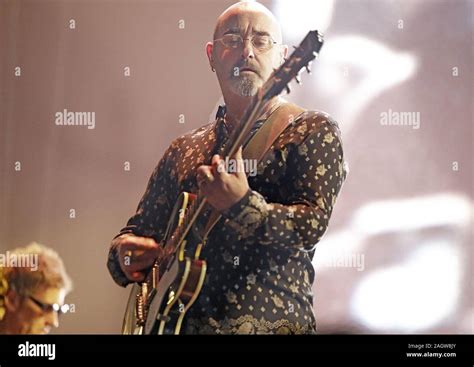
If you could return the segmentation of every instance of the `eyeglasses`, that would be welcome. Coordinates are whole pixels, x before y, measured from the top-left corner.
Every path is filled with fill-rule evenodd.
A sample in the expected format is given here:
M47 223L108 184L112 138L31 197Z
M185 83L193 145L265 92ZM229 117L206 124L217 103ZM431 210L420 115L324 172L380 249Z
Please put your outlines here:
M69 305L60 305L56 303L52 304L48 304L40 301L32 296L27 296L33 303L39 307L44 314L50 313L53 312L57 312L59 316L65 313L69 310Z
M265 52L271 49L277 42L272 39L270 35L266 35L254 34L250 39L254 48L261 52ZM220 41L226 48L230 48L235 49L242 47L245 40L240 34L227 34L222 37L214 40L215 41Z

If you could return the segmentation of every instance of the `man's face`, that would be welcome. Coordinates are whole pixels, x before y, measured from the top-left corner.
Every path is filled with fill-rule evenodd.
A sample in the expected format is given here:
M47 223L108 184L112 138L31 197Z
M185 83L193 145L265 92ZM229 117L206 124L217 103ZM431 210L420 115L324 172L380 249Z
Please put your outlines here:
M59 323L58 317L58 313L53 309L53 305L57 305L62 306L64 302L65 292L63 289L55 288L47 288L35 292L30 296L21 296L15 293L14 297L18 297L17 302L14 302L17 306L15 310L8 310L12 312L15 325L14 333L19 334L48 334L53 327L58 327Z
M247 10L233 12L221 20L216 30L215 38L219 39L229 34L241 36L244 40L243 44L239 47L235 48L226 47L221 41L214 41L212 53L213 63L223 92L230 91L241 96L253 96L269 77L274 68L278 68L286 54L287 50L286 46L281 45L281 36L278 26L274 20L265 14L258 11ZM251 38L257 35L267 35L278 44L273 44L269 50L262 51L252 44Z

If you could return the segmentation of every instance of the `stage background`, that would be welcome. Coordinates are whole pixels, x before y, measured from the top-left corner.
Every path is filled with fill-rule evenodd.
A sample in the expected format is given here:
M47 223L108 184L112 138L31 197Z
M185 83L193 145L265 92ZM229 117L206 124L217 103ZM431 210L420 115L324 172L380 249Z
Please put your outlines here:
M472 277L473 226L473 130L473 1L382 1L305 1L286 0L264 2L282 22L285 43L295 46L311 28L325 32L325 44L311 74L287 98L307 108L327 111L339 122L350 172L337 201L328 231L316 248L315 309L320 333L473 333L474 316ZM215 75L210 71L203 47L211 39L216 18L232 1L42 1L0 0L0 253L36 240L59 251L76 286L66 301L75 305L75 313L65 315L55 333L119 333L128 291L113 284L105 265L109 242L134 212L152 171L172 139L208 122L214 114L220 93ZM55 125L55 113L63 110L95 113L95 128ZM384 125L384 114L404 113L412 118L407 126Z

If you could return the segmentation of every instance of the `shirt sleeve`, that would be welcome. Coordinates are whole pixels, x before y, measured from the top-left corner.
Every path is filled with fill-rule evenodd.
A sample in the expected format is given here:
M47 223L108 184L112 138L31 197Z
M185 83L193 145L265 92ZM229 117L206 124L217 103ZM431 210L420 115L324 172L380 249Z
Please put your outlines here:
M226 220L227 225L234 229L241 238L249 242L272 246L293 246L299 249L311 251L320 240L327 229L330 217L338 194L346 177L342 145L339 129L336 122L318 115L317 121L317 128L304 139L288 156L287 164L290 167L281 185L287 187L288 197L282 198L281 202L267 202L261 194L250 189L240 201L222 213Z
M165 153L150 177L146 190L140 201L135 214L128 220L127 224L114 238L114 239L124 234L129 233L143 237L152 237L156 242L160 243L164 236L168 220L176 198L176 189L172 159L173 157L173 143ZM107 266L112 277L116 283L122 286L126 286L130 282L122 271L119 264L117 245L113 240L109 250Z

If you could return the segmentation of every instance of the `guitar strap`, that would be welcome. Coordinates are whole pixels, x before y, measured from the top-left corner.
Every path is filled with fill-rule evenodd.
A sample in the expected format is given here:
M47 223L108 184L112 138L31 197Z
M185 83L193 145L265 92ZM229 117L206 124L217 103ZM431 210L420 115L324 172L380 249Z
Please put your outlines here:
M292 103L286 102L276 108L270 115L250 140L244 148L242 154L244 159L255 159L259 164L264 156L282 132L284 131L291 121L295 121L304 110L304 109Z
M305 110L302 108L292 103L286 102L276 108L269 116L262 125L248 142L243 149L242 155L244 160L251 160L253 159L257 161L257 167L278 137L285 130L289 123L296 120ZM221 214L216 210L212 210L206 225L203 238L207 238L214 225L219 221Z

